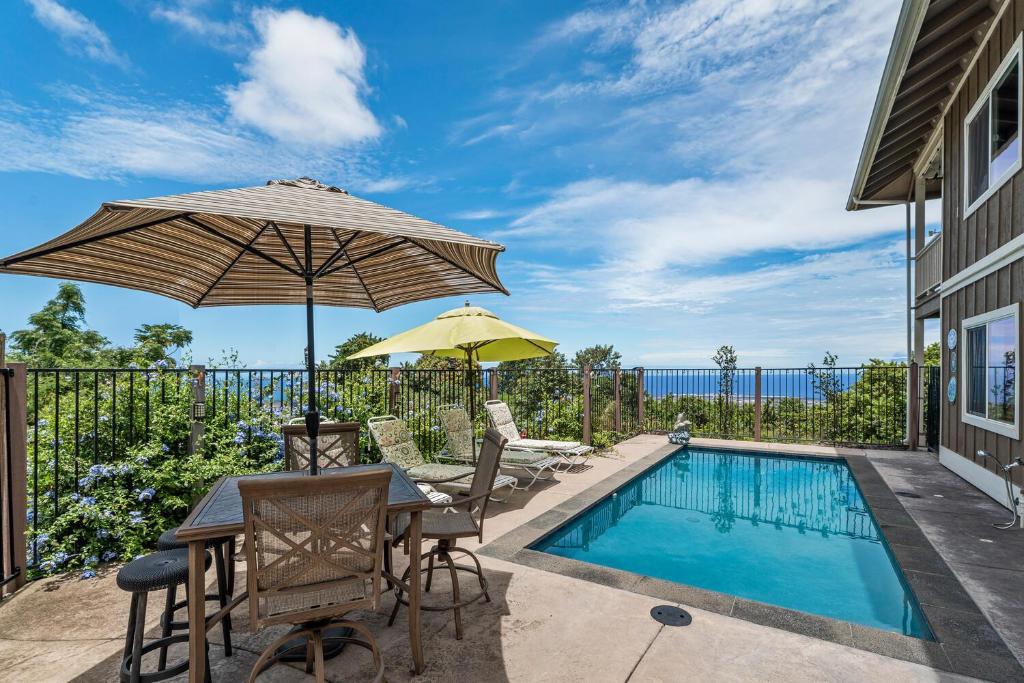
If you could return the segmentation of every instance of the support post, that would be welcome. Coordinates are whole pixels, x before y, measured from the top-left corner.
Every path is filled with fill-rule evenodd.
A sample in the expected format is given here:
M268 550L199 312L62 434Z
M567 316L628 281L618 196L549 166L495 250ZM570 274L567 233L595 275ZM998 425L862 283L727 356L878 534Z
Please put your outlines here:
M11 579L0 588L0 595L11 594L26 583L25 559L26 555L27 483L27 389L27 372L25 364L17 363L7 366L4 354L4 337L0 333L0 370L4 374L0 396L0 472L0 513L3 556L0 560L0 574L5 579Z
M592 426L591 421L592 417L591 410L591 367L588 365L582 369L583 405L583 440L585 444L592 445Z
M614 429L616 433L622 433L621 407L621 369L615 368L613 373L614 389Z
M388 394L388 408L389 414L395 415L401 417L397 415L397 408L399 396L400 380L400 368L396 367L391 367L390 372Z
M754 423L753 428L755 441L762 441L762 368L759 366L755 368L755 375L754 390L755 394L754 401Z
M497 368L490 368L488 371L489 400L498 400L499 394L498 377Z
M919 414L920 410L920 375L919 370L920 366L915 362L910 362L908 370L908 380L910 391L908 395L908 423L911 427L908 435L908 445L911 450L916 450L919 445L919 436L920 432L918 427L920 420Z
M189 455L196 453L203 437L205 429L204 417L205 413L205 365L190 365L192 403L190 407L191 415L191 428L188 447Z
M638 398L637 413L638 432L646 432L645 425L644 405L645 397L644 368L636 367L637 383L637 396Z

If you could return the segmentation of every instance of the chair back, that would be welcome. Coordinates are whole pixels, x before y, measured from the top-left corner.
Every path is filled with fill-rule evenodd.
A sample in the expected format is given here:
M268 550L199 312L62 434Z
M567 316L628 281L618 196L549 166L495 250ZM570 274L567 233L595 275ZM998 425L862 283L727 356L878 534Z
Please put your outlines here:
M381 452L383 461L396 464L404 469L408 469L424 464L425 460L422 454L414 442L412 434L405 421L391 415L386 416L372 417L368 420L368 427L371 435Z
M359 448L359 432L360 426L358 422L332 423L320 423L317 441L318 450L317 459L319 468L344 467L359 464L360 459ZM308 469L310 456L310 441L304 424L290 424L282 427L285 450L285 469L293 471L303 471Z
M481 496L478 500L473 501L469 513L475 516L480 532L481 542L483 531L483 523L490 496L482 495L493 490L496 477L500 467L500 459L507 441L495 428L488 428L485 433L483 443L478 456L476 468L469 492L469 497Z
M449 404L438 408L437 413L440 424L445 433L447 442L446 450L449 458L466 462L472 462L474 458L474 430L467 411L459 405Z
M516 426L510 410L504 402L495 400L484 402L491 424L498 432L510 442L514 442L521 439L520 432Z
M354 609L375 609L379 601L385 518L392 469L384 464L311 477L301 474L242 479L237 482L243 505L250 619L254 630L263 625L283 623L297 624L339 616Z

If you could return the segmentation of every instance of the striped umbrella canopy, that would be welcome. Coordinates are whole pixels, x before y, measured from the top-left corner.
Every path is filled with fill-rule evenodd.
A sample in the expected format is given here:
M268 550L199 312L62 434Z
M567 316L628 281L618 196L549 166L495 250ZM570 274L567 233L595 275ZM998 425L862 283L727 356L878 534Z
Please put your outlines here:
M316 399L313 304L368 308L379 311L415 301L478 292L507 292L497 275L496 258L505 247L355 196L310 178L270 181L264 186L198 192L145 199L108 202L79 226L44 244L0 260L0 272L96 282L160 294L194 306L305 304L307 309L307 367L310 385L306 421L312 447L311 470L316 471L315 447L319 421Z

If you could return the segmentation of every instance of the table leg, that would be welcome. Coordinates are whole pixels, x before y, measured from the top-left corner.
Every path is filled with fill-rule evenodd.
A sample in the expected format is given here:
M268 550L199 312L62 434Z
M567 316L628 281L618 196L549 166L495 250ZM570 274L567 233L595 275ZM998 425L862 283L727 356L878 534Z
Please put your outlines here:
M410 554L409 593L408 599L410 642L414 664L414 671L417 675L422 673L424 669L424 660L421 637L421 614L420 610L421 592L421 531L422 511L413 511L410 518L409 537L411 548Z
M206 659L205 652L206 631L205 578L205 542L201 540L189 543L188 613L189 625L189 683L204 683Z

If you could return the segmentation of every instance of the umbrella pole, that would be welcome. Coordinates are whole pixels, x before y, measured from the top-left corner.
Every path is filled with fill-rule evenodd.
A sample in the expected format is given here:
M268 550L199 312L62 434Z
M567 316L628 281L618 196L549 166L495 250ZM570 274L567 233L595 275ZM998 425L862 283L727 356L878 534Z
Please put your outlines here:
M476 446L475 407L475 378L473 377L472 354L472 349L467 350L467 378L469 382L469 411L472 435L471 441L472 445L473 463L476 464L477 456Z
M315 350L314 312L312 251L311 232L311 225L304 225L304 232L306 303L307 345L306 357L309 387L307 392L308 400L307 412L305 416L306 433L309 439L309 473L314 476L318 474L318 440L320 415L318 411Z

